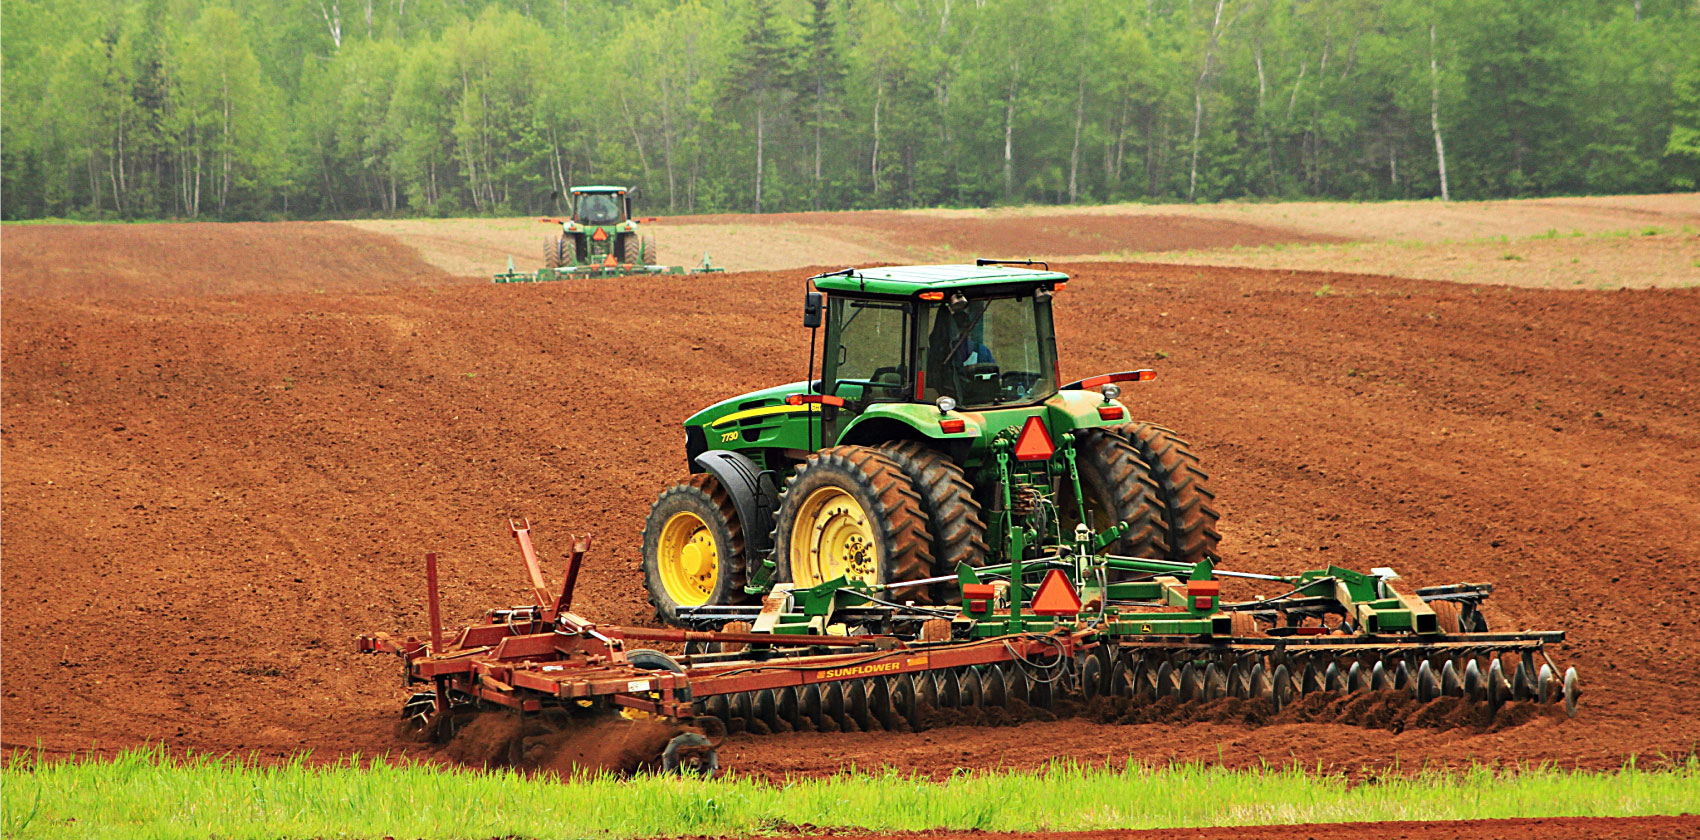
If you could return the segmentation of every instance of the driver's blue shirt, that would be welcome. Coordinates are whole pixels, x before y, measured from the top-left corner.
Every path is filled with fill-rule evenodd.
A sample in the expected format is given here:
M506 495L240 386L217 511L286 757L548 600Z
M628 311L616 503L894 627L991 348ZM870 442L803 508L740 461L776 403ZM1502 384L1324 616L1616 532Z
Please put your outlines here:
M971 344L966 342L957 350L954 362L959 366L965 366L979 364L996 364L989 347L977 341Z

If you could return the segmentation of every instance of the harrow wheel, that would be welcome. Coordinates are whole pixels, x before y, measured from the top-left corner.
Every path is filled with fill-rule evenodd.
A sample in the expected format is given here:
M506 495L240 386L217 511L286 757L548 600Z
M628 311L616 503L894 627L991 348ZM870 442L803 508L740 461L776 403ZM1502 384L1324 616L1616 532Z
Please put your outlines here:
M1215 555L1220 537L1215 527L1220 517L1213 507L1214 494L1207 486L1208 476L1201 468L1187 441L1165 427L1143 422L1118 425L1114 430L1130 442L1148 467L1161 498L1168 560L1196 563Z
M729 495L711 474L698 474L663 491L652 506L643 530L643 573L649 599L659 618L677 624L679 607L735 604L745 600L744 531Z
M808 588L843 576L876 585L928 578L933 568L932 541L920 496L911 480L894 460L876 449L858 446L842 446L820 451L803 463L789 480L776 517L776 553L780 580Z
M664 772L674 775L689 776L712 779L719 768L718 756L711 741L705 735L687 731L676 736L669 741L662 754L662 764Z

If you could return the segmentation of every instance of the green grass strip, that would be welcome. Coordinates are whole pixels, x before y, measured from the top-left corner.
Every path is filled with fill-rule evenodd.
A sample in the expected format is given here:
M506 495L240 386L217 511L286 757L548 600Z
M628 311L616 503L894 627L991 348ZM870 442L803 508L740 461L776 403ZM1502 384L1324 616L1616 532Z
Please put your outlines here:
M1094 768L1062 763L1031 772L961 772L940 783L893 774L850 773L777 785L737 778L708 782L649 776L628 780L600 777L564 781L389 761L267 764L227 757L174 757L157 750L138 750L105 760L55 762L14 759L0 776L0 833L9 838L343 838L636 837L669 834L751 834L791 824L883 830L961 829L1043 831L1341 822L1579 816L1634 816L1700 813L1700 756L1650 771L1633 764L1605 773L1547 766L1381 775L1357 782L1291 767L1233 770L1199 764Z

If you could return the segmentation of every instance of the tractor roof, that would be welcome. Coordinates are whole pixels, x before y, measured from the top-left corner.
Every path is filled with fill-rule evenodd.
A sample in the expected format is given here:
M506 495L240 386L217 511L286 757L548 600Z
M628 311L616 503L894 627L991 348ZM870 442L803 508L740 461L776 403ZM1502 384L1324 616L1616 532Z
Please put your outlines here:
M928 291L1000 287L1027 288L1059 284L1067 281L1067 275L1054 271L994 265L953 264L948 265L900 266L850 270L846 272L814 278L815 286L823 291L908 296Z
M604 193L625 192L628 188L624 186L596 185L589 185L587 186L575 186L570 188L570 193Z

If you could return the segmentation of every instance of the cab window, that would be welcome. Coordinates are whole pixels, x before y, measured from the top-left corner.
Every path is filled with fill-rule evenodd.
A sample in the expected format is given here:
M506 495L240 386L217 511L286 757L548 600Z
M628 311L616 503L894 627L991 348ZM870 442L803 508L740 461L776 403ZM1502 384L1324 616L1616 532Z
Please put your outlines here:
M910 373L908 369L909 343L908 307L903 304L835 298L829 299L831 335L826 351L835 394L849 400L868 402L901 401L907 396Z

